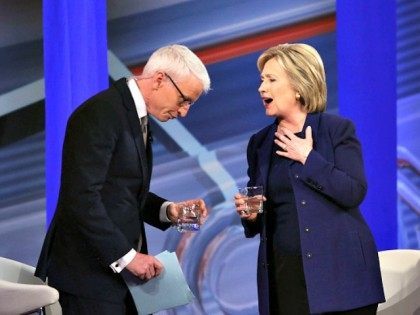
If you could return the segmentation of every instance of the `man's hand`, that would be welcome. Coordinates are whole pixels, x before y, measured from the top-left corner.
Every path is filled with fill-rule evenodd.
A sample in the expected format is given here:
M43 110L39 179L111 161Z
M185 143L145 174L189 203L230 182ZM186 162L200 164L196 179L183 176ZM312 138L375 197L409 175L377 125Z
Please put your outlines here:
M200 199L190 199L192 200L187 200L176 203L170 204L167 208L167 216L170 221L174 224L176 224L179 216L179 213L181 209L180 204L184 204L193 203L197 205L200 213L200 224L203 224L208 215L208 211L205 204L204 200Z
M126 269L142 280L146 280L146 281L158 276L162 272L164 268L162 264L159 260L152 256L139 253L137 253L133 260L126 266Z

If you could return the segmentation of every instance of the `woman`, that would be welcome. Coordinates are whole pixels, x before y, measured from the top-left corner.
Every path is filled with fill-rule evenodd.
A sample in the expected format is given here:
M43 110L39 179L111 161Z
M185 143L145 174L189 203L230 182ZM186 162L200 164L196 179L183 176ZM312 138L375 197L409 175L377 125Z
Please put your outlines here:
M263 185L265 191L264 214L247 213L242 194L235 195L236 209L242 220L247 238L260 234L260 243L258 263L259 314L301 314L334 312L334 314L376 314L377 304L384 301L384 296L377 252L373 237L358 208L365 196L367 188L363 167L361 148L353 125L349 120L325 113L327 92L323 62L315 49L305 44L283 44L268 49L259 58L257 63L261 74L261 83L259 90L267 115L275 118L274 123L262 129L251 137L247 149L249 186Z

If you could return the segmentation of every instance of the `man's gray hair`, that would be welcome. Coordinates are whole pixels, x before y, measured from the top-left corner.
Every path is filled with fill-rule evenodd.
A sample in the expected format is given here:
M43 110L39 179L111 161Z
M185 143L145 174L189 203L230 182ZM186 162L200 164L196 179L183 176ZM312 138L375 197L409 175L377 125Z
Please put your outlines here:
M143 70L142 76L147 77L152 75L158 71L162 71L180 80L192 74L203 84L203 92L206 93L209 91L211 82L206 68L201 60L189 49L186 46L175 44L173 45L165 46L155 51L150 57Z

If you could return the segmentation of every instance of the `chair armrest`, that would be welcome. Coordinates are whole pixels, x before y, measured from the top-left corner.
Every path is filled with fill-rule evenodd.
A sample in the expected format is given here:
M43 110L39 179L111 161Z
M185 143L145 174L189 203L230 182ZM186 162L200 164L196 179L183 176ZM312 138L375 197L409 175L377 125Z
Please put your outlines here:
M59 295L58 291L55 289L46 285L23 284L0 280L0 314L20 314L29 312L54 303L58 301Z

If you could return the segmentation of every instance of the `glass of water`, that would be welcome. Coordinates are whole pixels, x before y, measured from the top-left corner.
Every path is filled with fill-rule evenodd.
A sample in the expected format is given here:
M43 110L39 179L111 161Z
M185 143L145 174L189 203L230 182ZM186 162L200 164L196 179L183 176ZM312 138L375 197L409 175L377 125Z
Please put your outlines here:
M179 215L177 220L176 229L180 232L192 231L196 231L200 230L200 209L198 204L194 202L186 202L184 203L179 203L177 207L180 207L179 211Z
M247 214L254 213L262 213L263 211L263 186L254 186L250 187L247 187L239 188L239 193L244 197L245 201L245 211Z

